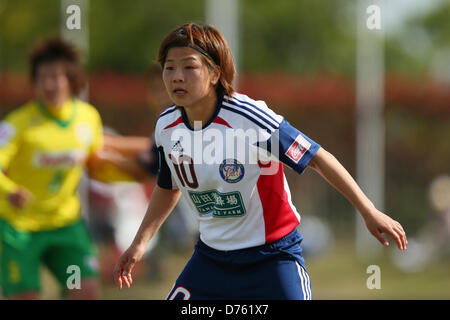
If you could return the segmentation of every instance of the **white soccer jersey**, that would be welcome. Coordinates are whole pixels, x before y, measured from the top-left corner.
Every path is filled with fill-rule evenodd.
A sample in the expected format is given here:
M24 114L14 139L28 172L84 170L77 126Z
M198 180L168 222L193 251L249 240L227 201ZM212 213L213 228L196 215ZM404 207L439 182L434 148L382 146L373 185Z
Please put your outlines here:
M198 217L201 240L209 246L218 250L233 250L257 246L276 241L291 232L300 222L300 216L292 203L289 188L283 170L284 163L301 174L320 146L292 126L281 116L276 114L262 101L256 101L242 94L235 93L232 97L219 96L215 113L209 121L201 127L192 128L182 107L172 106L161 114L156 124L155 139L160 155L160 170L158 176L158 186L168 189L179 189L189 204L192 211Z

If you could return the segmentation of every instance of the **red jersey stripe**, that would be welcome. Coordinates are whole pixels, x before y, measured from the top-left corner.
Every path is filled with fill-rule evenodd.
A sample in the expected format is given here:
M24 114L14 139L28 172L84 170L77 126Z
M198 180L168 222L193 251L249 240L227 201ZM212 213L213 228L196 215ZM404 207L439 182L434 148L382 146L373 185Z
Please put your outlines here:
M181 116L177 119L177 120L170 124L166 126L163 130L173 127L181 123L183 123L183 120Z
M222 118L217 116L213 121L213 123L216 123L224 125L230 128L232 128L227 121L226 121Z
M278 173L271 175L260 175L257 183L257 187L262 206L265 226L265 235L266 243L271 243L283 237L293 230L299 223L298 219L290 204L289 205L288 195L284 187L284 173L283 164L279 163ZM261 168L263 165L259 164Z

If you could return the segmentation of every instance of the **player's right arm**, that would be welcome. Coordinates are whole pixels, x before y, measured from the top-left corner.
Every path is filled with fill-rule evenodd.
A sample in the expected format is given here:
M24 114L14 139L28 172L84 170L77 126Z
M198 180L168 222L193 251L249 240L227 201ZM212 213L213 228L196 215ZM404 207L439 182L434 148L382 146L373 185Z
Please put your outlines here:
M18 151L20 145L21 135L20 131L21 123L21 119L17 114L17 112L14 112L5 118L5 120L0 122L0 197L6 198L11 205L17 208L21 208L35 197L24 187L17 184L6 175L6 170Z
M132 278L131 273L136 263L141 260L145 252L148 243L171 212L177 203L181 193L178 189L164 189L157 185L153 191L147 211L136 235L131 245L120 257L113 271L114 280L119 289L122 289L123 283L129 288L132 282Z
M159 167L157 184L153 190L148 208L140 227L131 245L120 257L114 269L113 276L115 282L119 289L122 289L123 283L129 288L132 282L131 272L137 262L141 260L149 241L155 234L171 212L177 203L181 194L181 192L173 181L170 170L166 162L164 150L159 141L158 126L157 122L155 133L155 141L158 152L159 160Z

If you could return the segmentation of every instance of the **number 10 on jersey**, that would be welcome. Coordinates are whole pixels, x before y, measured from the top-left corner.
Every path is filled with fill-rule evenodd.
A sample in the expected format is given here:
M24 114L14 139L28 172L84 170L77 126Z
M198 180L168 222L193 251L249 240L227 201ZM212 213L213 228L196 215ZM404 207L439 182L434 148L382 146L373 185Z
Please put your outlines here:
M184 154L177 156L173 155L169 153L168 156L174 166L175 172L183 187L188 187L193 189L197 189L199 185L195 172L194 167L193 159L189 156ZM189 171L189 178L187 172L187 171Z

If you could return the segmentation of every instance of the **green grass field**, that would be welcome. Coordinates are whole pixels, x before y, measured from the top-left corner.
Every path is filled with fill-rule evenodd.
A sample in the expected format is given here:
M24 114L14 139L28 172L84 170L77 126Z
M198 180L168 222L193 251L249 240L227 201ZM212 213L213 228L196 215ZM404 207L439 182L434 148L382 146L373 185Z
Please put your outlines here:
M442 260L437 263L430 265L421 271L414 273L406 273L393 265L386 250L378 259L368 262L362 262L357 259L353 245L347 245L335 249L331 254L311 261L308 267L312 284L314 299L321 299L434 299L450 299L450 259ZM366 273L367 267L372 264L379 265L381 273L381 289L368 289L366 283L371 274Z
M307 267L311 279L314 299L342 299L346 300L359 299L450 299L450 259L445 259L430 265L420 272L412 273L406 273L398 269L391 263L387 249L375 260L367 262L358 261L353 244L344 242L325 255L315 258L306 259ZM161 279L152 281L143 276L135 278L132 288L119 291L113 286L112 281L103 281L101 299L164 299L190 256L192 251L187 251L168 256L162 263L162 270ZM369 276L366 272L368 265L379 265L381 272L381 289L367 289L366 283ZM42 297L46 299L58 299L58 287L48 272L44 272L43 279L45 286Z

